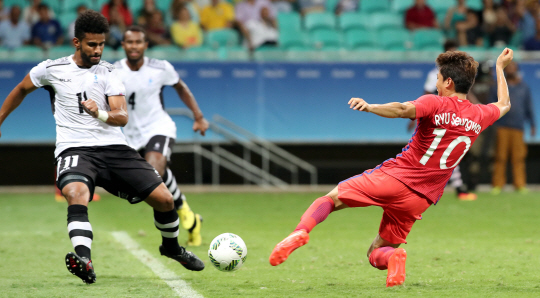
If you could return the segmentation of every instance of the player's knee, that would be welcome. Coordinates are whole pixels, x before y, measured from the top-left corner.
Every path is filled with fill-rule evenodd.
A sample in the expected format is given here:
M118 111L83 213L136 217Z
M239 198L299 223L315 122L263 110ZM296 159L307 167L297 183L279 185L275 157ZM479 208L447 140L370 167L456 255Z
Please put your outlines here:
M90 193L88 189L85 184L79 183L72 183L67 185L62 189L62 193L70 203L74 202L78 203L83 202L88 202L90 199Z
M174 200L172 195L170 192L166 191L167 192L163 192L162 196L159 200L159 208L162 210L157 210L161 212L166 212L174 209Z

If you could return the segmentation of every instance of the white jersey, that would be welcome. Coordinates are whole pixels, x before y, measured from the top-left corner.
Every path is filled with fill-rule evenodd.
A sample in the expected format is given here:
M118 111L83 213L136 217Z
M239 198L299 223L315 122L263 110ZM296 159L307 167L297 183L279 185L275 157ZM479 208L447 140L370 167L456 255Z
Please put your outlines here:
M165 86L171 86L177 84L180 79L178 74L170 63L166 61L144 57L144 63L138 71L133 71L128 67L126 58L116 62L115 67L118 71L120 77L126 88L126 96L128 105L129 121L127 125L123 128L128 144L136 150L142 149L154 135L161 135L176 139L176 126L174 122L165 110L162 95L162 91Z
M433 94L437 92L436 84L437 82L437 75L439 71L437 68L435 68L429 72L426 79L424 86L424 91Z
M104 61L89 68L81 68L77 66L72 55L55 60L47 60L32 68L29 74L32 82L37 87L43 87L49 92L55 120L57 133L55 154L56 158L62 151L73 147L119 145L127 145L125 138L120 128L109 125L93 117L84 111L80 102L89 99L93 99L100 110L110 111L107 98L111 96L125 95L125 89L114 70L114 66Z

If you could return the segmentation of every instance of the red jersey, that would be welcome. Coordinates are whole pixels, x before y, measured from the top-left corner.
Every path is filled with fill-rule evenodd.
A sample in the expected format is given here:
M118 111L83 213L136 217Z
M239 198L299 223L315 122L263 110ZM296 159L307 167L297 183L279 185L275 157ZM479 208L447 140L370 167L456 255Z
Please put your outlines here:
M467 100L463 100L456 97L444 97L433 95L425 95L412 102L416 108L417 128L409 142L397 156L384 162L378 166L385 173L397 179L412 189L422 194L433 203L437 203L441 196L454 168L457 166L481 132L498 120L500 113L499 108L493 104L484 105L480 104L472 104Z

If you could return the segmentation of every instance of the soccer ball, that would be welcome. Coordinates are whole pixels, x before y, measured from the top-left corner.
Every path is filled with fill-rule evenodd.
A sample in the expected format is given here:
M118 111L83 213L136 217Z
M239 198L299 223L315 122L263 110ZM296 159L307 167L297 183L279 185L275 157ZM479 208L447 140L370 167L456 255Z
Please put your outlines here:
M239 269L245 261L247 256L247 248L243 240L237 235L230 233L224 233L219 235L212 240L208 253L209 258L214 267L221 271L230 272Z

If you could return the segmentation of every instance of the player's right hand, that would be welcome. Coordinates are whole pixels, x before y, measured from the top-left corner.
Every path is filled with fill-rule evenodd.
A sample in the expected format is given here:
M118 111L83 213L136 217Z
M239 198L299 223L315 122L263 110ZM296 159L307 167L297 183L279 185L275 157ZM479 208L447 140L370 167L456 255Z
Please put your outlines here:
M96 102L91 99L87 99L89 100L81 101L81 104L84 110L90 115L94 118L97 118L98 116L98 107Z
M370 105L362 99L360 98L351 98L348 103L349 104L351 109L361 111L369 112L370 110Z
M499 56L497 60L496 64L503 69L512 61L513 57L513 50L509 49L510 48L505 48Z

